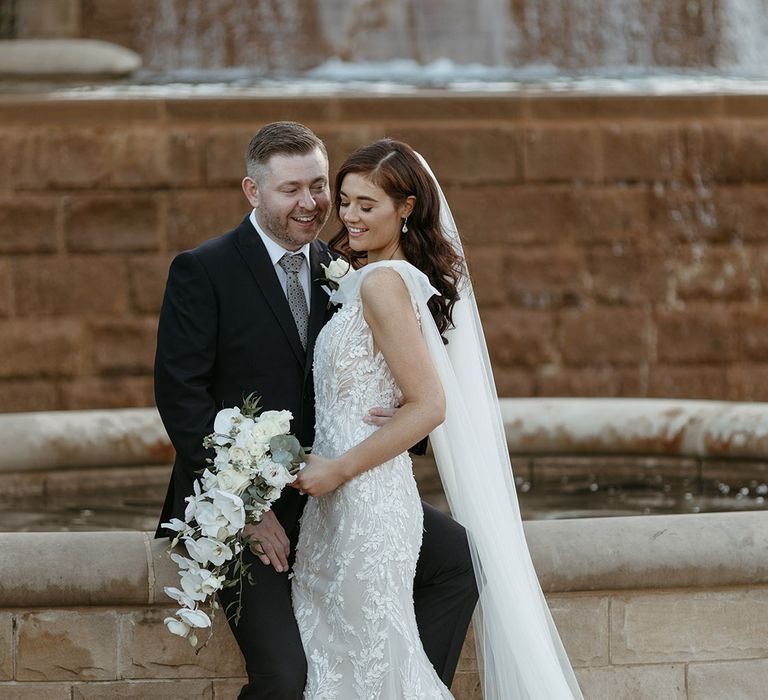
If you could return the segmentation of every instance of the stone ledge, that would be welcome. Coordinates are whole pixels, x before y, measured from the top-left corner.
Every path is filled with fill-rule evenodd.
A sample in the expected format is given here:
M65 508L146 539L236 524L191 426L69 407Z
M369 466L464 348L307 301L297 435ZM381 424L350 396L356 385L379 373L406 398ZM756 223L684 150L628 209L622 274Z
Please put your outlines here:
M95 92L86 97L82 93L61 91L55 94L5 95L0 98L0 123L35 124L66 121L75 123L128 120L138 108L142 117L156 121L187 121L191 123L236 122L251 124L272 120L278 115L316 126L346 121L363 122L474 121L480 113L487 119L500 119L508 122L581 120L592 124L596 120L652 120L765 118L768 114L768 94L656 95L613 95L580 93L551 95L521 91L502 94L470 94L421 89L412 94L387 97L344 94L305 95L298 101L273 91L256 88L223 89L220 93L207 88L206 94L196 94L192 89L174 94L170 87L164 94L159 86L149 86L143 91L137 86L123 90L119 88L105 90L102 97Z
M57 76L122 76L131 74L140 68L142 63L140 56L129 49L104 41L92 39L12 39L0 41L0 75L27 79L31 78Z
M573 593L609 590L629 590L739 586L768 583L768 513L737 513L586 519L563 521L530 521L524 524L533 560L545 593ZM154 540L149 532L95 532L91 533L0 533L0 599L5 607L140 604L167 603L162 587L176 584L176 568L165 555L168 540Z

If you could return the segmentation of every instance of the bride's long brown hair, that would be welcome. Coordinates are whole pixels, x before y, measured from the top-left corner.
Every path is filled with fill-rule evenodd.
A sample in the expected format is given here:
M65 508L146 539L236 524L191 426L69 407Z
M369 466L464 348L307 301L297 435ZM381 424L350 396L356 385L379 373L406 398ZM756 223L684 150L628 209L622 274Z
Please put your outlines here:
M385 138L353 152L342 165L335 179L334 204L337 217L340 210L342 182L348 173L361 174L383 190L397 205L403 204L410 195L417 199L407 221L407 232L401 234L401 247L408 261L427 275L431 283L442 295L430 298L428 305L441 335L452 326L452 309L458 298L458 283L465 270L464 262L444 236L440 223L440 198L433 179L421 164L413 149L405 143ZM368 254L350 249L347 228L343 225L329 243L330 247L348 259L355 269L364 265Z

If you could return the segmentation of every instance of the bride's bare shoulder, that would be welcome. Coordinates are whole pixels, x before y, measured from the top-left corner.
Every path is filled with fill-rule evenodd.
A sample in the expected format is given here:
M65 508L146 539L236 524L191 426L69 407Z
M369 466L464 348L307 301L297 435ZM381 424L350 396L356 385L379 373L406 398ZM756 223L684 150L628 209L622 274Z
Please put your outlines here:
M383 266L369 271L361 282L360 291L361 300L366 309L374 313L393 311L404 308L411 308L409 292L401 275L395 270L390 267Z

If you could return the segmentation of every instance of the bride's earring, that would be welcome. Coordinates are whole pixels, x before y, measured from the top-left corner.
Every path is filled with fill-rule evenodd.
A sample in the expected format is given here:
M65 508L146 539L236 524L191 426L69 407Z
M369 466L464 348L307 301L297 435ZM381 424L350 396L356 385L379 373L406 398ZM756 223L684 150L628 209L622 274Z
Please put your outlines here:
M407 221L407 217L405 217L401 231L404 235L405 234L408 232Z

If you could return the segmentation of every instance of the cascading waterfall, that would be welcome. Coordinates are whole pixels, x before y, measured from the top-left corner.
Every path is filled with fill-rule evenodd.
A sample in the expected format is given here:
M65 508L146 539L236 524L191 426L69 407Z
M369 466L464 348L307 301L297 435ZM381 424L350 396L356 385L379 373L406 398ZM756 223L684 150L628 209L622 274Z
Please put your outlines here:
M149 5L140 39L147 67L156 71L207 71L238 69L256 74L296 74L333 60L351 64L408 60L424 65L445 58L455 65L477 64L521 73L544 67L551 73L634 73L689 69L756 75L768 68L768 0L652 0L640 3L635 0L495 0L426 2L419 0L159 0Z

